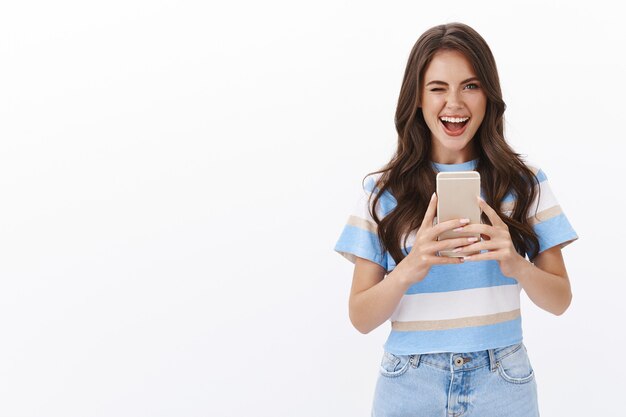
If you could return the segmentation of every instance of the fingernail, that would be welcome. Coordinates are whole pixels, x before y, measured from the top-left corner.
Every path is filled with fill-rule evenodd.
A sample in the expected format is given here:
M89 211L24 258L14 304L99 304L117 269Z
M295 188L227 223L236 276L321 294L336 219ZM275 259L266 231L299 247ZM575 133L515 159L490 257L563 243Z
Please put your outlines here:
M470 219L466 218L462 218L464 219L460 219L460 223L464 224L465 223L469 223L470 221Z
M468 260L471 259L471 256L467 256L463 257L464 260Z
M469 237L468 240L468 242L475 242L479 239L475 237Z
M455 248L452 252L457 253L461 251L462 249L462 247L457 247L459 248Z
M436 194L436 192L434 192L431 196L431 200L434 199L434 198Z
M459 227L452 230L455 232L459 232L463 230L465 228L463 227Z

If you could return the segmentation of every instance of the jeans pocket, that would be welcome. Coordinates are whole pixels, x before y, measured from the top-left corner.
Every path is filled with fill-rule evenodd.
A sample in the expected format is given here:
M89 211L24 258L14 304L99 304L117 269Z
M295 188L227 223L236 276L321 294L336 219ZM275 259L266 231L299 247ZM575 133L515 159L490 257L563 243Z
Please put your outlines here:
M521 343L510 352L498 359L497 365L500 376L506 381L511 383L520 384L527 383L533 380L534 376L534 372L528 356L526 348L523 343Z
M379 369L380 374L387 377L396 377L401 375L405 373L409 367L413 355L396 355L386 351L383 354L383 355Z

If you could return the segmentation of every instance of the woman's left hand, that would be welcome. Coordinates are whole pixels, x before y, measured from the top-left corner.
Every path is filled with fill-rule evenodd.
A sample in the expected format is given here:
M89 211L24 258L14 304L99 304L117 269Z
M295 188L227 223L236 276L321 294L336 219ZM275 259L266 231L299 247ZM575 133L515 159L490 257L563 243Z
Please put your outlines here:
M488 252L481 253L465 257L464 261L494 260L498 261L502 273L506 276L514 278L521 272L528 262L516 250L511 238L508 227L498 215L496 211L488 205L485 201L478 197L479 205L493 225L483 224L469 224L457 230L465 232L480 233L483 240L463 247L464 252L487 250Z

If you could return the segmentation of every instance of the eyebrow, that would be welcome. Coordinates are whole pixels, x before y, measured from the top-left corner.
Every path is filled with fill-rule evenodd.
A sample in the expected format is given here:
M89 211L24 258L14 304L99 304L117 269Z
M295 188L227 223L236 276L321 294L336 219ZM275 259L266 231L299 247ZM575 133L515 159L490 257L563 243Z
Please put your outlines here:
M437 80L434 80L427 83L426 86L433 84L446 85L447 87L448 83L447 82ZM478 77L472 77L462 81L460 84L464 84L469 82L472 81L479 81Z

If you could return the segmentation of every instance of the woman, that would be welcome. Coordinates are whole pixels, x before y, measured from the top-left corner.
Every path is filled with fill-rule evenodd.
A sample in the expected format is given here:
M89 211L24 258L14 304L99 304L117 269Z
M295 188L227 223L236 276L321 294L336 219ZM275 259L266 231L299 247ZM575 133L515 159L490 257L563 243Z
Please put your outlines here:
M521 288L537 306L556 315L564 313L572 298L561 248L578 238L551 191L544 172L523 162L505 141L503 133L504 106L495 61L485 40L468 25L453 23L430 28L417 41L410 54L401 88L395 121L398 137L397 152L382 170L366 175L363 195L334 249L355 264L350 300L350 320L359 331L367 333L389 319L392 327L385 345L372 408L372 416L454 415L479 416L538 416L537 390L533 371L522 336L519 302ZM467 218L436 223L435 179L437 171L479 171L481 179L481 197L478 203L483 212L481 224L470 224ZM437 236L448 230L480 233L481 239L459 238L437 241ZM439 250L480 251L477 255L455 258L438 256Z

